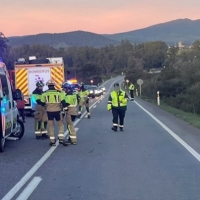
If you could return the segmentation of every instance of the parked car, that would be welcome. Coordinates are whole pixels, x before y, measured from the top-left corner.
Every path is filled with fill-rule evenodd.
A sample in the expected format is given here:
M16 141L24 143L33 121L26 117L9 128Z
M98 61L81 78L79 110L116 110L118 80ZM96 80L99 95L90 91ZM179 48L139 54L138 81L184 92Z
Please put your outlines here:
M91 85L91 90L93 90L94 96L97 97L102 95L103 94L103 90L99 88L95 85Z
M99 89L102 90L103 94L104 93L106 92L106 88L102 86L100 86Z
M84 85L85 89L86 89L90 92L89 97L95 98L95 94L94 89L90 86L92 85Z

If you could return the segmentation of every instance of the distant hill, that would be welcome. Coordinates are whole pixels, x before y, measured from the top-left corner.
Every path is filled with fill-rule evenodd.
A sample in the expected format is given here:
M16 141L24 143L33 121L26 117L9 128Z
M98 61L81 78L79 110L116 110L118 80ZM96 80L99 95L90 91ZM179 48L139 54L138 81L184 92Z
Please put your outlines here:
M145 28L127 32L114 34L106 34L102 35L105 36L109 38L114 40L121 41L122 39L126 39L134 43L153 41L160 40L164 41L169 44L172 45L179 42L180 41L183 43L190 45L196 40L200 40L200 20L180 19L179 19L155 25Z
M74 32L58 33L50 34L52 33L46 33L34 35L9 37L9 45L14 46L20 46L26 44L30 45L37 44L48 45L56 47L61 47L65 48L71 46L85 46L100 47L105 46L110 44L114 44L114 45L118 44L118 42L98 34L82 31L72 31Z
M20 46L26 44L32 45L35 44L41 44L48 45L52 46L56 48L62 47L77 46L83 46L102 47L111 44L115 45L119 44L121 40L126 39L133 43L139 43L151 41L156 41L160 40L164 41L169 45L175 45L180 41L183 43L190 45L196 40L200 40L200 20L180 19L155 25L145 28L122 33L110 34L102 34L102 35L89 32L81 31L77 31L62 33L53 33L55 34L47 33L34 35L9 37L9 44L12 46Z

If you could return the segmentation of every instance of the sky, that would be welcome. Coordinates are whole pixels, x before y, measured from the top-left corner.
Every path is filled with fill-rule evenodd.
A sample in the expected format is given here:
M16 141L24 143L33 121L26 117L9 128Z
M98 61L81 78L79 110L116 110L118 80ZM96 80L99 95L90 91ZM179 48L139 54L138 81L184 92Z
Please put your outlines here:
M42 33L58 33L75 31L80 30L101 34L109 34L125 32L143 28L160 23L162 23L178 19L188 18L193 20L200 19L200 14L199 10L200 6L200 0L1 0L0 25L0 32L3 32L6 37L15 36L32 35Z

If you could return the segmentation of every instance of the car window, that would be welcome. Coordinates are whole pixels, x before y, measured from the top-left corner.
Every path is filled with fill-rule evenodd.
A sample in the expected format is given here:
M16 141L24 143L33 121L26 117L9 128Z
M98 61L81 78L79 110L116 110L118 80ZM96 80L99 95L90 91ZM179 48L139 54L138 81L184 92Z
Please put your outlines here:
M2 87L3 96L7 98L8 100L9 98L9 92L8 83L5 75L0 75L0 76Z

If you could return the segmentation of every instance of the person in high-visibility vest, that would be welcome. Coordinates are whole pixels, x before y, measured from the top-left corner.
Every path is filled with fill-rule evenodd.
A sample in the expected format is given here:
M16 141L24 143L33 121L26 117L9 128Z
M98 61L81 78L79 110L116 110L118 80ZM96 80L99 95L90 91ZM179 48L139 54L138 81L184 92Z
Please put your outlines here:
M74 127L74 122L77 116L77 111L78 99L78 95L74 92L72 87L69 85L64 85L64 89L66 93L65 98L66 105L65 109L66 113L66 118L67 126L69 133L69 137L67 143L70 143L74 145L77 144L77 138L76 131Z
M33 92L31 96L31 103L33 107L33 110L35 110L34 114L35 122L35 134L37 139L41 138L39 137L46 138L47 138L47 115L45 107L45 104L41 102L41 97L43 93L43 91L44 83L42 81L38 81L36 84L36 88Z
M47 115L48 119L48 125L49 129L48 133L50 138L50 146L54 146L56 143L56 139L54 129L54 118L57 122L58 126L58 133L59 143L65 145L63 146L67 146L66 141L65 143L64 129L64 125L62 119L61 108L61 104L64 109L66 106L65 100L64 93L55 89L55 83L53 80L49 80L47 83L47 85L49 89L42 94L41 98L41 102L45 104L46 106Z
M133 83L131 83L129 87L130 94L132 102L134 99L134 91L135 87Z
M84 105L85 105L87 113L87 116L89 120L91 113L90 115L89 104L89 94L90 94L88 90L86 88L85 90L84 83L81 83L80 91L78 93L80 99L79 100L79 109L78 116L80 119L82 108Z
M112 111L113 117L113 127L111 128L113 131L117 131L118 127L120 128L120 131L123 131L124 123L125 113L127 109L127 103L129 98L126 93L126 92L121 90L119 84L120 83L115 83L114 86L114 91L111 92L109 96L108 101L107 109L108 111ZM118 121L118 117L119 119L119 124Z

